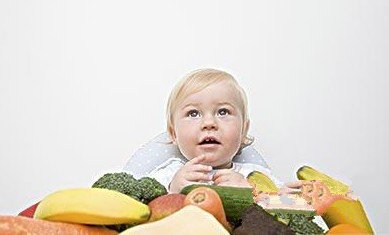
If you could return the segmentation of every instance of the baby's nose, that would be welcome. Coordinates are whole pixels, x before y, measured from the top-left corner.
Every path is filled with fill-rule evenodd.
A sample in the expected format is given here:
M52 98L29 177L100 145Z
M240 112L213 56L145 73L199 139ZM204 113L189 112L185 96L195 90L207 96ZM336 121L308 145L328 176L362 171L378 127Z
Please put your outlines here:
M213 118L215 117L204 117L203 120L202 125L202 129L208 130L217 129L217 123L215 119Z

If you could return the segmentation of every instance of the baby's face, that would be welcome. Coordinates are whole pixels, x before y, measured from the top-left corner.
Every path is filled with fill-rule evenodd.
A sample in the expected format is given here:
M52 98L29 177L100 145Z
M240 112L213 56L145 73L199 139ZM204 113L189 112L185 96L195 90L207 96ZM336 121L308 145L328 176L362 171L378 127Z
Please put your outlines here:
M178 146L183 155L189 160L202 154L206 155L207 162L202 163L216 167L228 167L233 158L237 152L243 140L243 120L241 111L238 92L232 85L227 82L220 82L209 86L201 91L190 95L179 105L174 115L174 133L173 140Z

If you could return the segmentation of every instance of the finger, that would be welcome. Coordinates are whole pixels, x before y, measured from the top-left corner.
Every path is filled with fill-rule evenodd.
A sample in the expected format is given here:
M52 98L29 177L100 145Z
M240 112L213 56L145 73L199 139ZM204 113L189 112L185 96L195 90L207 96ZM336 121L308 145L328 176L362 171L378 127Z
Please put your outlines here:
M293 188L300 188L307 183L307 181L301 180L296 180L298 181L289 182L285 184L286 187Z
M206 157L203 153L202 155L200 155L196 157L195 157L186 163L186 165L189 165L198 164L202 162L203 162Z
M209 165L209 164L212 160L212 157L208 154L203 154L204 157L202 161L201 162L202 164Z
M210 181L211 179L211 178L208 174L200 172L192 172L188 173L185 177L185 179L188 181Z
M228 186L239 187L236 183L236 182L228 180L224 180L219 182L214 182L215 185L220 186Z
M223 182L227 182L229 179L228 175L220 175L220 176L216 178L214 176L213 179L214 184L219 185L223 183Z
M313 183L314 187L314 190L315 194L319 195L319 196L323 195L327 195L331 194L327 186L323 183L319 181L317 181Z
M199 164L196 164L188 166L188 171L206 172L208 173L208 172L212 171L212 167L207 165Z
M214 179L215 179L223 175L230 174L233 172L231 169L220 169L222 170L217 170L215 174L214 175Z
M224 181L216 185L220 186L224 186L237 187L246 187L248 186L243 186L239 185L234 182L228 181Z
M325 195L330 195L331 193L328 187L326 186L328 185L323 184L322 187L324 196Z
M297 188L293 188L283 187L279 189L278 193L281 194L289 194L300 193L301 191L301 190Z

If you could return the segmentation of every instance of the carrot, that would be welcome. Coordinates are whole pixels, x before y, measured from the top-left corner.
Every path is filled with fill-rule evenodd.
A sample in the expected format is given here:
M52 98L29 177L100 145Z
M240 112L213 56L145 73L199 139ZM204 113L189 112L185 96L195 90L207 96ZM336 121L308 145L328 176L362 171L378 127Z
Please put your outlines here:
M29 234L50 235L70 234L75 235L114 235L118 233L115 231L106 229L99 227L88 226L79 224L73 224L67 223L46 221L42 220L29 218L22 216L4 216L0 215L0 235L25 235Z
M222 202L218 193L214 190L210 188L206 187L199 187L192 190L186 197L184 201L184 205L195 205L208 212L214 216L230 233L232 230L231 226L227 221L225 213Z

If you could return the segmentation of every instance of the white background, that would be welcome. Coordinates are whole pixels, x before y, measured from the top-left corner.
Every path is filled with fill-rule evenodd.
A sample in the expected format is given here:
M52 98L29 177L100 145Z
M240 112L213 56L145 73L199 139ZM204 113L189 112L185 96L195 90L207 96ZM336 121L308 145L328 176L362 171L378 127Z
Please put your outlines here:
M121 169L130 155L140 146L165 129L165 107L168 94L176 82L191 70L206 67L222 69L234 75L248 93L252 131L259 139L260 149L268 163L282 180L294 180L296 170L306 163L351 185L362 200L377 233L389 233L389 225L384 223L389 217L387 184L384 180L389 178L387 159L389 151L388 136L389 14L389 1L132 1L24 1L2 0L0 7L0 214L15 214L55 190L76 187L89 187L102 173Z

